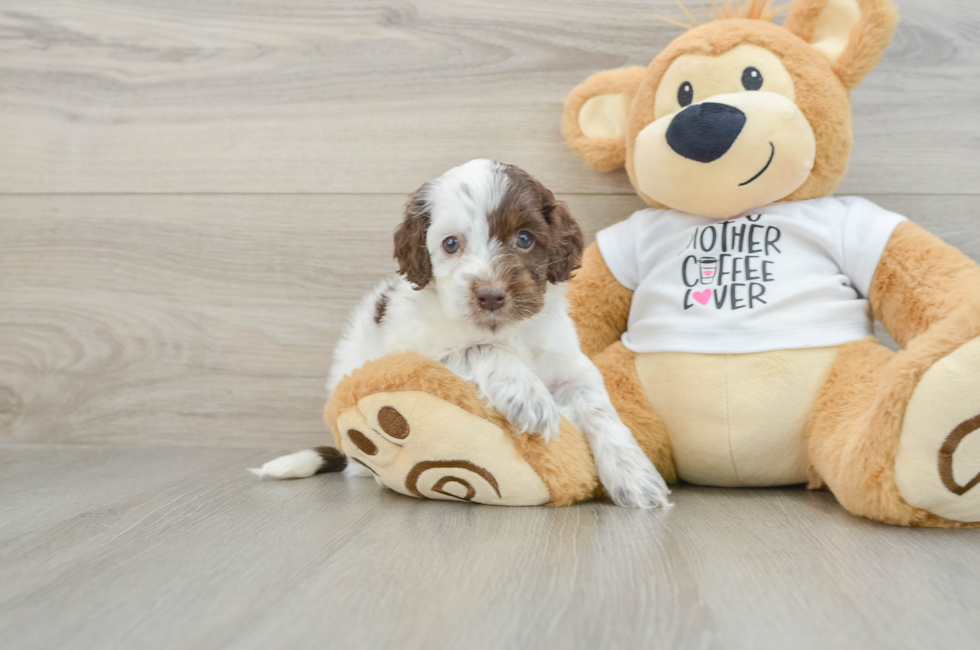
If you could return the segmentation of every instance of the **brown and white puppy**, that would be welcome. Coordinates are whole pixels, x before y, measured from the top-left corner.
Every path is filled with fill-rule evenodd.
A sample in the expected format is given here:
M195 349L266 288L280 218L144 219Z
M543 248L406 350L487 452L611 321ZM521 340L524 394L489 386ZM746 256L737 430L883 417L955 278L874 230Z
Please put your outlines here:
M326 387L331 393L342 378L369 361L392 353L415 352L440 362L479 388L481 395L519 430L549 439L557 434L562 414L584 433L591 446L602 483L618 505L645 507L666 505L669 489L611 405L601 374L581 349L564 295L564 284L579 265L584 245L582 232L565 205L539 182L519 168L487 160L473 160L424 185L409 199L404 220L395 233L395 252L400 274L384 280L357 308L336 351ZM322 470L325 461L313 450L273 460L255 473L276 478L306 477ZM348 474L370 474L351 463Z

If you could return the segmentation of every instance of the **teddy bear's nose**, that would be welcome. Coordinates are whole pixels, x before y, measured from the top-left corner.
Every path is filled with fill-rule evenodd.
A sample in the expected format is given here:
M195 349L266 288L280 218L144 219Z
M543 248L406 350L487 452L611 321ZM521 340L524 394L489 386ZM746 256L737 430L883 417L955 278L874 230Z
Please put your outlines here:
M689 106L676 115L668 128L666 135L667 142L675 152L686 158L704 163L710 163L724 156L736 141L743 129L746 122L746 115L736 107L719 103L702 103Z

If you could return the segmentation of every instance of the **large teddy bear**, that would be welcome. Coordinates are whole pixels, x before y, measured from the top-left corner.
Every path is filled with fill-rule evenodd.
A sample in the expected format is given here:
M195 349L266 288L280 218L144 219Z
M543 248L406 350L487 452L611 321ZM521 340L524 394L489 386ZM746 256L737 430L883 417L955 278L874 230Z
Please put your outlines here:
M598 171L625 167L633 187L650 207L599 233L567 293L584 349L600 368L619 414L666 480L716 486L825 485L851 513L898 525L953 527L980 525L980 383L980 266L912 223L861 198L831 198L847 168L852 141L849 93L881 58L898 18L889 0L794 0L784 27L772 22L771 2L723 3L716 20L690 27L646 66L597 73L572 91L566 102L562 130L573 151ZM584 437L565 420L559 437L548 443L516 431L478 398L475 388L436 363L408 353L373 361L342 382L326 407L326 419L343 453L365 462L389 488L412 496L508 505L568 504L602 494ZM872 317L879 318L903 350L894 354L872 337ZM371 445L354 444L347 431L367 432Z

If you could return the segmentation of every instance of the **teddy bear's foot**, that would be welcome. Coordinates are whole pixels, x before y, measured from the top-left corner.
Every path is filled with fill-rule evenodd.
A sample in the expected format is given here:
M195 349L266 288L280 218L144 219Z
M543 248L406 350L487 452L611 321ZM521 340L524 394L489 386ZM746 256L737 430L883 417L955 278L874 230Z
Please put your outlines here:
M581 432L563 417L560 436L546 443L538 436L518 433L499 413L489 407L479 396L476 387L458 377L441 364L413 353L391 355L369 362L339 383L324 410L325 421L333 432L337 448L349 457L350 465L368 470L386 487L412 497L502 505L567 505L594 497L599 488L597 473L587 442Z
M969 342L935 364L924 374L908 403L895 463L895 479L901 495L909 504L950 520L962 522L980 522L980 337Z
M529 464L519 456L502 428L455 405L424 392L407 391L378 393L367 396L339 414L337 425L343 448L350 461L366 468L390 489L412 497L512 506L541 505L550 501L549 489Z

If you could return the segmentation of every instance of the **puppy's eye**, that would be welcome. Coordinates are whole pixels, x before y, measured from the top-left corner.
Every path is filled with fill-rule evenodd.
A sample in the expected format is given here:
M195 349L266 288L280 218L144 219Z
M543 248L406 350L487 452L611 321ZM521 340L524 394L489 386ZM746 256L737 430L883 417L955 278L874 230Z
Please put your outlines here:
M459 250L460 246L459 240L455 237L450 236L445 239L442 243L443 248L446 253L451 255L455 253Z
M764 81L762 74L756 67L748 67L743 71L742 80L743 87L747 90L752 91L756 91L762 88Z
M694 96L694 90L692 84L689 82L685 82L680 85L677 98L681 107L687 107L693 102Z
M529 249L532 245L534 241L533 235L526 231L522 231L517 234L516 245L517 247L523 249Z

